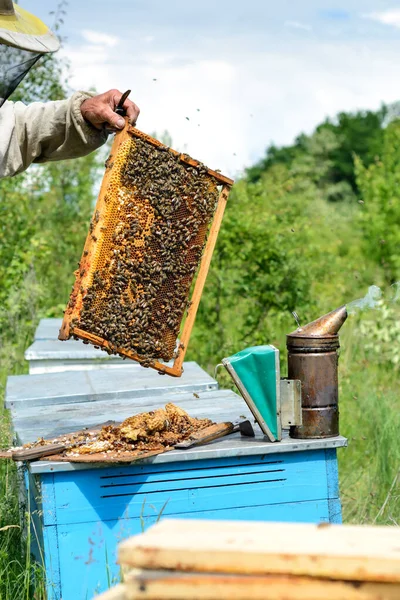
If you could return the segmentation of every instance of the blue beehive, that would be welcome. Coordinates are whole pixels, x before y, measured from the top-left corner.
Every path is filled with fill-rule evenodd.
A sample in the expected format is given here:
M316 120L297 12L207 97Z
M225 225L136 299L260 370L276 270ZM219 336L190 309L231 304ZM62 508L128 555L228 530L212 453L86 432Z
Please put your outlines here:
M256 438L243 438L236 434L197 448L170 452L130 465L89 465L44 460L31 463L26 473L26 480L38 543L37 557L43 556L46 573L48 600L65 600L90 599L119 578L120 571L116 561L116 547L120 540L141 531L161 517L310 522L341 522L336 449L347 444L342 436L322 440L292 440L284 430L281 443L271 444L256 425ZM216 382L194 363L187 363L182 379L162 378L152 371L134 368L105 371L86 371L9 377L6 404L11 409L15 436L24 443L41 436L49 438L108 420L120 421L134 414L174 402L194 416L211 418L215 421L228 421L242 415L252 419L253 415L240 396L229 390L219 390Z

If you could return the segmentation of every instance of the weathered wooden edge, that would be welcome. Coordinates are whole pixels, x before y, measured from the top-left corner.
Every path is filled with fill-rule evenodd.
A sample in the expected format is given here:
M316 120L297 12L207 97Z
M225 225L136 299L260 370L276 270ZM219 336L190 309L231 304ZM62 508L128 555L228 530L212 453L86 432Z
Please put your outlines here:
M12 460L12 448L11 448L7 450L0 450L0 460L4 460L8 459Z
M400 530L396 527L387 527L344 525L320 525L304 524L202 521L198 520L180 522L173 518L155 525L145 533L126 540L118 546L118 563L142 569L178 570L187 572L216 573L249 575L288 574L338 580L400 583ZM196 539L196 544L190 545L190 539Z
M126 591L126 585L121 583L97 596L96 594L96 600L127 600Z
M74 328L73 335L83 340L88 340L92 343L101 347L110 349L114 353L127 357L130 359L141 363L141 360L137 354L129 350L123 349L118 349L109 342L89 332L84 331L79 328ZM176 377L182 376L183 371L182 364L176 365L174 363L172 367L158 361L155 359L149 367L166 374Z
M125 580L126 584L125 596L127 600L145 599L150 600L188 600L186 599L207 600L223 599L230 600L264 600L268 598L272 600L322 600L378 600L397 600L400 596L400 583L355 582L296 576L290 574L272 575L255 575L199 573L188 573L177 571L169 571L143 570L139 569L126 574Z
M77 463L95 463L99 464L120 463L134 463L141 460L147 459L166 452L174 450L174 447L168 447L161 450L145 451L137 451L137 455L133 452L125 452L118 455L113 451L109 454L102 452L90 454L74 455L55 455L41 458L40 461L55 461Z

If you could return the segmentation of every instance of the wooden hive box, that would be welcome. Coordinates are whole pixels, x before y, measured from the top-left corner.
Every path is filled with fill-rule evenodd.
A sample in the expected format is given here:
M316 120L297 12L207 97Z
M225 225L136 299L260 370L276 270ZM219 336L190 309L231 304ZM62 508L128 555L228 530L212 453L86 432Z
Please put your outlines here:
M343 526L300 524L215 521L189 521L167 520L152 527L147 532L119 544L119 560L126 572L125 583L120 592L125 600L143 599L150 600L355 600L397 600L400 596L400 527Z

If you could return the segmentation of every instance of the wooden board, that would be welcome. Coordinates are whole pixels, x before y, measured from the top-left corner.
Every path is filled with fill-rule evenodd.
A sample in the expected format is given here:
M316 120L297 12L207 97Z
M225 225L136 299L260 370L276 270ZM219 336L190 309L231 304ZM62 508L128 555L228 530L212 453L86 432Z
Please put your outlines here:
M247 522L219 521L180 521L171 519L160 523L149 529L146 533L127 540L119 546L119 562L139 568L160 569L178 569L184 571L250 574L287 574L361 581L400 582L400 527L388 527L349 526Z
M112 450L107 452L100 452L89 454L82 454L74 453L74 449L70 452L43 457L39 460L48 461L55 461L79 463L131 463L145 459L174 450L174 446L170 446L155 450L122 451L118 453ZM210 432L216 435L228 430L227 423L214 423L214 424L197 433L201 441L201 433L204 433L204 443L209 442ZM199 440L199 445L202 443Z
M157 450L142 451L128 451L118 454L114 451L108 452L99 452L91 454L78 454L74 455L72 450L66 452L71 452L72 454L54 454L47 456L41 457L39 461L56 461L63 462L86 463L131 463L173 450L175 447L168 447ZM92 428L71 433L59 436L59 438L67 443L78 435L83 434L87 434L98 431L103 425L111 425L116 426L120 424L114 421L109 421ZM11 448L10 451L6 450L0 451L0 459L12 459L11 451L15 449Z
M96 595L96 600L127 600L126 593L125 595L126 590L126 586L122 584L116 586L99 595Z
M90 454L66 455L63 454L44 457L40 461L54 461L78 463L97 463L101 464L112 463L131 463L145 459L173 450L173 447L169 447L158 450L128 452L122 452L119 454L112 450L109 454L106 452L101 452Z
M31 460L83 463L97 463L101 464L114 463L132 463L174 450L174 446L170 446L155 450L122 451L118 453L114 450L89 454L82 454L76 453L74 449L61 453L55 453L48 456L43 456L38 459ZM93 433L100 430L105 425L119 426L122 422L108 421L104 423L96 426L89 429L81 430L58 436L57 441L67 444L74 440L78 435ZM219 432L226 429L226 423L214 423L213 425L205 429L206 435L209 435L210 430ZM16 449L11 448L10 450L4 450L0 451L0 460L5 459L12 458L11 452ZM36 448L40 451L41 448L45 449L45 446L41 447ZM55 440L47 440L52 443Z
M267 600L398 600L400 596L400 584L365 582L328 581L323 579L285 575L275 575L255 576L155 571L138 570L126 577L125 600L132 600Z

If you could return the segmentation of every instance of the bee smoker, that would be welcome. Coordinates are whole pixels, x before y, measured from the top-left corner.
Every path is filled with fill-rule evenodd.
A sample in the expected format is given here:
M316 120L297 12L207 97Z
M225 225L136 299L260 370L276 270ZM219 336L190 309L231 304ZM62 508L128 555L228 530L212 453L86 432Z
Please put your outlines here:
M290 427L290 437L299 439L332 437L339 434L338 383L338 359L339 339L338 332L343 324L347 317L346 307L343 306L302 327L287 335L288 361L288 379L301 381L301 391L302 425L297 425Z

